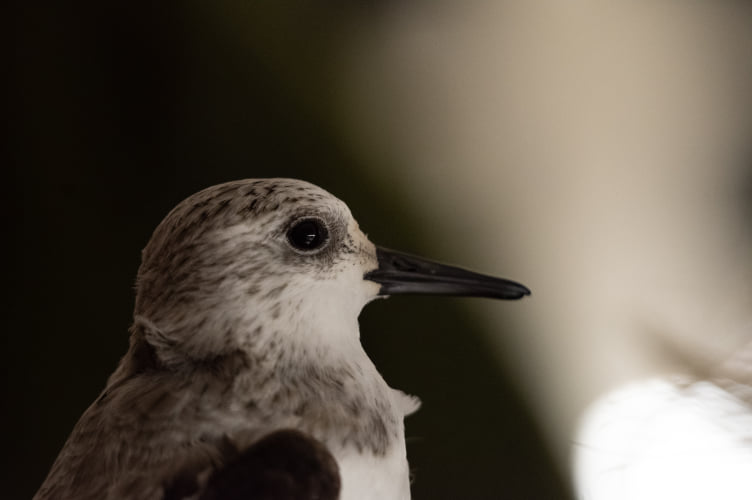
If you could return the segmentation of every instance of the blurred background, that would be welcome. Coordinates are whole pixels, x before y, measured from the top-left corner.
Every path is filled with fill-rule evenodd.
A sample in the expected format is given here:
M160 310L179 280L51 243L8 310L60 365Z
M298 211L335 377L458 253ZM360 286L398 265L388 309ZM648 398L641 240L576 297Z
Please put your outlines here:
M569 498L570 456L578 421L590 402L624 382L659 373L690 372L724 359L752 338L752 90L752 9L742 2L649 2L393 1L224 1L15 3L11 8L9 83L10 188L8 201L10 301L6 301L4 418L10 436L4 498L29 498L37 489L80 414L95 398L126 349L140 252L156 225L177 202L208 185L239 178L287 176L313 181L347 202L369 237L377 243L517 280L531 287L534 296L518 303L429 298L397 298L368 305L361 317L362 342L390 385L421 397L424 407L407 421L408 456L415 473L414 498Z

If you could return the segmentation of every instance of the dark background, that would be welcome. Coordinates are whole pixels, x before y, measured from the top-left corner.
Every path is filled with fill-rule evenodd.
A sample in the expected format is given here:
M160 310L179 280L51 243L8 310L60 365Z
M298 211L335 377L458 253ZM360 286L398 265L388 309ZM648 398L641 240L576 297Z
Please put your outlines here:
M6 272L10 301L6 301L4 418L9 439L2 498L29 498L37 489L80 414L98 394L126 347L134 297L133 284L142 248L160 219L181 199L209 185L238 178L289 176L313 181L346 201L373 242L430 256L419 228L428 222L414 219L389 185L364 174L357 158L349 157L326 111L328 66L346 25L379 14L379 2L280 2L155 3L131 2L28 2L12 7L9 105L10 173L7 245L11 247ZM363 343L390 385L422 397L423 409L407 420L408 455L415 474L415 499L467 498L564 498L565 490L530 416L471 317L463 308L464 299L398 298L371 304L361 316Z

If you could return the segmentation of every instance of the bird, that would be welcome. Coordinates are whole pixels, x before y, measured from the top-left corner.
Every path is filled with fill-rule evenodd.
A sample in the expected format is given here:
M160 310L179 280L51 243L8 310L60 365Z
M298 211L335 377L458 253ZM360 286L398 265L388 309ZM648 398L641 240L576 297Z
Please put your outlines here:
M531 293L524 285L376 246L362 232L346 204L318 186L297 179L267 178L232 181L206 188L181 201L156 228L143 251L135 285L136 297L128 349L103 389L75 425L34 499L277 499L410 499L410 476L406 453L403 419L421 406L418 398L389 387L360 344L358 316L364 305L377 298L400 294L450 295L517 300Z

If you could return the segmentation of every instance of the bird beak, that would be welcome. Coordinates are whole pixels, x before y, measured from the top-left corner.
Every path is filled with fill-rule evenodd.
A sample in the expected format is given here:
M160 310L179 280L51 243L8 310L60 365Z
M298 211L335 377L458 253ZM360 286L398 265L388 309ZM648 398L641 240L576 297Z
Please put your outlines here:
M381 284L379 295L414 294L483 297L502 299L519 299L531 293L527 287L513 281L480 274L459 268L437 263L418 257L383 248L377 247L378 268L365 274L363 278Z

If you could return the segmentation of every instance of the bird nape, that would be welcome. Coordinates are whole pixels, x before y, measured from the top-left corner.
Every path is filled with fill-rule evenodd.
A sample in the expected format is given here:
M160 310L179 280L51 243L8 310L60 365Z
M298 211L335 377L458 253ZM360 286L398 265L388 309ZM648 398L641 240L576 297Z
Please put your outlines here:
M125 499L233 498L408 499L411 493L402 419L419 408L419 399L389 387L361 347L357 318L363 306L380 295L407 294L454 295L518 299L530 293L523 285L377 247L365 237L344 203L317 186L289 178L234 181L205 189L184 200L161 221L144 250L137 276L135 309L129 348L97 400L83 413L34 499Z

